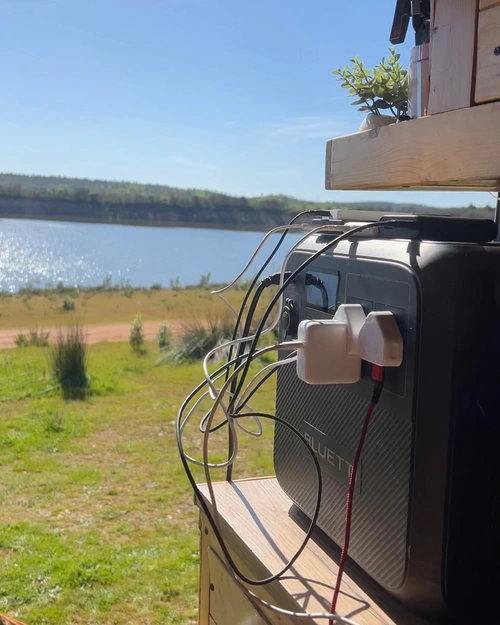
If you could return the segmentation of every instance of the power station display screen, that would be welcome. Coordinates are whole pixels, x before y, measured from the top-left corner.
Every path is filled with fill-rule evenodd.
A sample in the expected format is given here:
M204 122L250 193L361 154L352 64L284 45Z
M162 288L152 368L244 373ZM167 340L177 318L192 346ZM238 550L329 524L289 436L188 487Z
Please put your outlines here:
M327 313L333 313L337 304L337 295L339 283L339 275L336 273L329 273L317 271L312 269L307 271L305 275L306 301L307 307Z

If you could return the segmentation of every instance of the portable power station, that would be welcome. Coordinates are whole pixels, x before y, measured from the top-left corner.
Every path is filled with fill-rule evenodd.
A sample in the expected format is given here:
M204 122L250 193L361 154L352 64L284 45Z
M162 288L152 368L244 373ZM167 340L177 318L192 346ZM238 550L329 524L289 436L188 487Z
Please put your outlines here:
M361 304L365 312L388 310L395 315L404 344L402 366L385 371L385 385L367 434L356 483L349 555L367 573L398 600L425 613L463 615L471 612L483 619L494 610L500 582L500 247L494 244L458 243L404 239L378 237L345 239L313 261L285 290L279 339L297 338L298 323L305 319L331 319L339 303ZM278 369L276 415L301 431L319 459L322 474L323 494L318 526L332 539L342 546L345 527L345 504L350 472L372 387L368 363L363 363L361 380L354 384L312 385L299 380L293 362ZM313 466L304 445L286 426L275 424L274 457L276 476L283 490L310 517L316 500L316 480ZM311 235L290 257L286 269L292 271L336 235Z

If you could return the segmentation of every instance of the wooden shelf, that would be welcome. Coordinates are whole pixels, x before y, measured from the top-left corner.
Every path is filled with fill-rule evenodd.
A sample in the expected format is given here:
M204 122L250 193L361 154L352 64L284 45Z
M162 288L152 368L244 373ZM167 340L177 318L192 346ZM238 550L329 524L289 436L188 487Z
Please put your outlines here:
M282 490L274 477L261 479L216 483L214 487L224 538L237 564L249 575L255 578L264 578L280 570L297 549L304 537L308 522ZM252 607L234 584L220 557L220 549L205 516L201 513L200 524L202 543L200 585L200 625L215 623L219 625L242 623L281 625L310 625L314 623L326 625L325 619L291 618L263 608L256 602ZM328 610L338 568L339 550L318 531L288 574L278 582L262 587L254 587L253 591L264 599L291 611L323 612ZM367 576L351 565L344 576L338 607L339 613L348 616L361 625L430 625L418 617L405 611L400 604L392 600ZM202 485L202 491L207 501L207 489ZM237 619L236 614L246 616Z
M488 104L446 112L330 140L327 144L325 189L336 190L375 190L404 189L423 190L428 189L490 191L498 190L500 183L500 101Z

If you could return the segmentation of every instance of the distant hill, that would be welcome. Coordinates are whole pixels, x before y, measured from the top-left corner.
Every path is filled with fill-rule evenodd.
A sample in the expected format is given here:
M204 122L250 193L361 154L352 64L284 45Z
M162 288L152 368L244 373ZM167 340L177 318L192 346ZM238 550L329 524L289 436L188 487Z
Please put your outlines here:
M36 176L2 173L0 177L0 217L62 220L166 226L196 226L250 230L263 230L289 221L294 214L301 211L315 209L347 208L365 210L378 210L390 212L443 213L442 209L416 204L366 201L353 203L314 202L297 199L286 195L273 195L245 198L201 189L184 189L162 185L48 176ZM493 208L470 206L451 209L458 216L491 217Z

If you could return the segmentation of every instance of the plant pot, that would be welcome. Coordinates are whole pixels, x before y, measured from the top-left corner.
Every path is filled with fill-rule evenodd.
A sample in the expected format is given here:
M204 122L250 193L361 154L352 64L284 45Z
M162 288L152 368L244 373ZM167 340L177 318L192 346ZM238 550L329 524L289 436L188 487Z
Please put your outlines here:
M364 120L361 125L359 129L360 132L394 124L398 121L394 116L384 115L376 115L372 113L369 113Z

